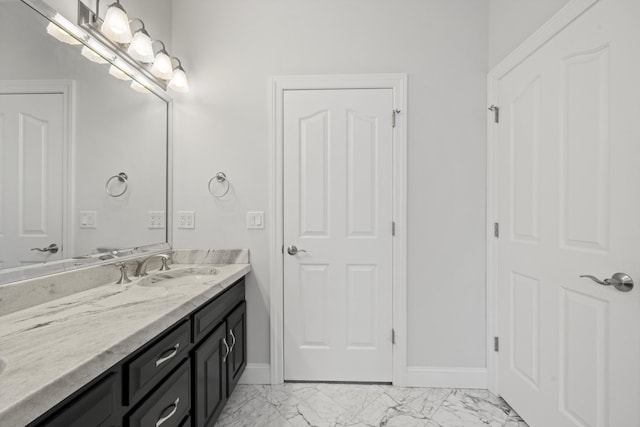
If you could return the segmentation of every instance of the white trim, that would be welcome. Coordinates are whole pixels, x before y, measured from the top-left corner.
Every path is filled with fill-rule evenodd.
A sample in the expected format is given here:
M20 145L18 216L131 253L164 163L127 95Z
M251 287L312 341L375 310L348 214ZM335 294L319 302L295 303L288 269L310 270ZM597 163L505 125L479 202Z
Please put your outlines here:
M254 363L248 363L245 368L245 370L239 381L240 384L263 385L270 384L271 382L270 378L271 368L270 364Z
M453 367L441 368L415 367L408 367L407 372L407 386L412 387L447 388L456 388L487 389L487 368L457 368Z
M75 83L71 80L0 80L0 94L61 94L63 98L63 130L62 153L62 203L63 207L62 218L63 229L61 242L63 259L68 258L74 253L75 213L74 207L75 197L75 146Z
M493 337L498 335L497 315L498 311L497 294L497 242L493 235L493 222L499 222L497 207L497 198L495 172L495 161L497 138L496 125L493 120L493 114L488 114L487 131L487 239L486 248L487 252L486 271L487 347L488 389L494 393L499 395L498 378L498 358L497 353L493 351ZM572 0L552 17L539 29L489 72L487 82L487 97L488 105L494 104L499 106L498 91L499 81L512 70L528 58L562 30L593 6L598 0Z
M333 75L272 77L271 82L270 106L271 138L271 150L270 163L271 173L269 191L271 201L270 254L271 280L270 293L270 326L271 384L281 384L284 380L283 327L283 226L282 222L283 184L283 163L282 130L283 98L285 90L316 89L332 89L387 88L393 91L394 108L402 110L397 118L394 130L394 145L393 166L394 174L393 217L396 224L396 235L393 241L393 327L395 331L396 343L393 347L393 384L399 386L406 385L407 287L407 261L406 257L407 239L407 113L407 74L373 74L371 75Z

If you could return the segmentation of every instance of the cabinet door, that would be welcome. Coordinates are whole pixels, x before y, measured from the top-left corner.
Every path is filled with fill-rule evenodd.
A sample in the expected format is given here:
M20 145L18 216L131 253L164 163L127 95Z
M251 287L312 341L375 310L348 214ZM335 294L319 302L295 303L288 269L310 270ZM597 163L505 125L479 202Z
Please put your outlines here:
M230 396L232 392L239 380L243 372L246 365L246 301L239 304L227 318L227 342L230 343L230 353L227 359L227 396Z
M196 426L201 427L212 427L227 401L225 358L229 348L226 344L226 323L223 322L208 336L194 352L193 357L195 376L195 394L194 407Z
M43 427L105 427L118 426L122 423L115 419L118 396L117 391L120 383L118 375L114 373L108 376L96 385L85 392L78 399L73 401L61 411L38 426Z

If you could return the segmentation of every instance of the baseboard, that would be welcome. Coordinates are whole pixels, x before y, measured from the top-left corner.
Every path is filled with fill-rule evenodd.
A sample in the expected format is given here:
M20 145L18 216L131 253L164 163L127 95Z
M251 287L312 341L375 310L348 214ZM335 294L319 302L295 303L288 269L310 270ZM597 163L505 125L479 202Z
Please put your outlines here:
M488 374L486 368L459 368L455 367L441 368L415 367L407 367L407 386L412 387L456 388L486 389L488 384Z
M239 381L240 384L251 384L256 385L269 384L271 383L270 374L270 364L254 363L248 363L246 367L244 372Z

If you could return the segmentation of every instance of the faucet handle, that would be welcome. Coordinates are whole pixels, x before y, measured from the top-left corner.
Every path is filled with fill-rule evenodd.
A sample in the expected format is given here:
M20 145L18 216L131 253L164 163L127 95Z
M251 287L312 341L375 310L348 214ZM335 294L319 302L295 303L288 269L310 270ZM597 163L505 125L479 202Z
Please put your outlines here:
M171 270L168 264L169 259L168 255L167 257L162 257L161 260L162 264L159 270L160 271L164 271Z
M119 262L114 265L119 268L121 274L120 279L115 283L118 284L124 284L131 283L131 281L128 277L127 272L127 264L124 262Z

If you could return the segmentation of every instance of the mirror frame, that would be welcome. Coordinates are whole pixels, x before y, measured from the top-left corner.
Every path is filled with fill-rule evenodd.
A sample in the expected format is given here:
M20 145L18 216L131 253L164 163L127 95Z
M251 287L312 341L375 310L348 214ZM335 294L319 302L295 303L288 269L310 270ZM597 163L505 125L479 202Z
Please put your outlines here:
M65 18L43 0L19 0L46 19L62 28L83 44L95 51L110 63L128 73L133 79L147 88L153 94L166 104L166 171L165 242L124 249L111 254L101 253L81 256L26 266L10 268L0 270L0 286L11 283L39 278L43 276L88 268L96 266L125 261L142 256L146 256L171 250L172 235L173 175L173 99L164 89L153 80L148 78L139 70L113 48L105 45L96 37L84 29Z

